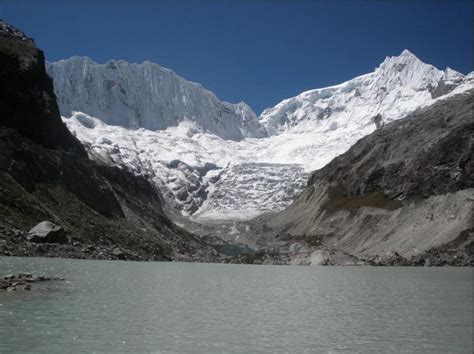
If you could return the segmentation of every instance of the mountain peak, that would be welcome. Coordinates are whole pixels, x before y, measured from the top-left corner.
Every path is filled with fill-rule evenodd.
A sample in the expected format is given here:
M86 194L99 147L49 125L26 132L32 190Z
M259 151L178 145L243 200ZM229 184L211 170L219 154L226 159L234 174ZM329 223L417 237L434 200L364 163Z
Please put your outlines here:
M410 51L406 49L398 56L385 57L386 58L375 71L377 77L379 77L379 83L385 87L393 87L393 85L400 86L409 87L416 90L422 90L431 86L435 87L439 81L444 77L443 71L439 70L435 67L422 61Z
M414 54L407 49L404 49L400 55L396 56L392 56L386 57L384 61L379 67L390 67L390 68L394 67L398 71L404 67L408 65L412 66L417 65L430 65L423 62Z
M444 72L446 76L446 78L456 78L463 77L465 76L461 73L447 66Z
M407 49L404 49L400 55L398 56L402 57L400 56L409 57L413 57L417 58L412 52Z
M333 86L307 91L295 97L284 100L275 106L262 112L260 120L270 134L279 134L288 130L296 131L313 130L319 130L333 132L339 127L345 127L352 126L354 131L362 130L371 125L371 118L382 113L385 123L403 117L423 105L429 104L436 95L444 95L462 83L466 80L464 76L450 69L442 71L431 65L423 62L406 48L397 56L389 56L372 72Z

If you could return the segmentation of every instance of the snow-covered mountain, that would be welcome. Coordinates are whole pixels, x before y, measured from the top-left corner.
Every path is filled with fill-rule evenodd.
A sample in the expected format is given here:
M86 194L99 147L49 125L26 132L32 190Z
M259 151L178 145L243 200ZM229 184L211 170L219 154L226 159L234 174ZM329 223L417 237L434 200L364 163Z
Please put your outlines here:
M361 129L368 125L372 126L371 119L380 113L382 117L382 124L404 116L435 98L447 93L465 80L464 75L449 68L444 71L440 71L433 66L424 63L408 50L404 50L399 56L386 58L382 64L371 73L360 76L338 85L306 91L295 97L284 100L272 108L267 109L261 114L260 121L271 135L285 132L289 130L305 132L314 130L314 128L325 128L333 130L349 126L353 129Z
M245 137L264 137L266 133L259 123L253 110L243 102L232 104L220 101L215 95L198 84L185 80L172 71L150 62L138 64L112 60L104 64L98 64L86 57L76 57L47 64L47 71L53 77L56 94L61 114L70 117L73 111L80 111L100 119L106 123L133 129L142 128L153 130L162 130L185 121L193 122L197 129L213 133L225 139L239 140Z
M388 58L372 72L335 86L305 92L264 111L258 119L246 104L232 105L218 101L215 95L196 84L190 83L168 70L147 62L141 65L110 61L107 65L83 64L87 59L77 57L49 65L48 69L53 78L61 110L68 117L72 111L87 111L101 120L82 113L74 113L71 119L63 119L69 128L86 146L91 156L150 177L162 191L170 206L201 219L239 219L256 215L262 212L279 210L287 206L304 186L309 172L323 166L336 156L346 151L359 139L377 129L373 118L380 114L378 124L385 124L400 118L417 109L474 87L474 73L465 76L449 68L443 71L422 62L406 49L400 56ZM179 89L173 84L150 84L162 71L181 84ZM133 116L137 112L146 112L146 119L135 125ZM229 107L230 113L220 116L214 107ZM181 112L186 112L200 112L193 121ZM180 98L182 92L187 92L186 105ZM111 99L124 100L129 103L110 103ZM115 84L111 86L105 83L112 78ZM148 70L156 70L155 75L148 74ZM127 116L119 115L122 107ZM213 105L207 105L206 100L213 100ZM189 85L195 91L187 91Z

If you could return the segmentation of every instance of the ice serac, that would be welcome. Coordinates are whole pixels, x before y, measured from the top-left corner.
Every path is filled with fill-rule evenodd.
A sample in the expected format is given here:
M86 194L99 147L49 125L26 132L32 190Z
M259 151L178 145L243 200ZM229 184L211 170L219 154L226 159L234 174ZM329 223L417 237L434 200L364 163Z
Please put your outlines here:
M108 125L83 113L76 112L71 118L64 118L64 122L73 133L80 138L92 159L129 170L138 175L146 176L159 187L170 209L177 210L186 215L194 215L207 219L238 219L257 215L262 212L280 210L289 204L298 193L304 188L308 174L302 165L291 163L266 163L268 156L260 154L271 149L262 143L272 143L265 139L245 139L239 142L223 139L213 134L203 133L188 136L186 124L160 131L153 131L142 129L134 130Z
M201 85L185 80L172 71L150 62L138 64L112 60L104 64L97 64L89 58L76 56L69 59L47 64L47 71L53 77L55 90L62 116L70 117L74 111L80 111L100 119L107 124L120 126L131 129L142 128L153 130L161 130L175 126L184 121L192 122L193 128L199 131L207 131L228 140L240 140L246 137L264 137L266 133L251 108L244 103L234 104L221 101L211 92L205 89Z
M230 164L223 169L214 171L207 174L210 184L210 192L206 201L194 216L201 220L216 220L223 219L244 220L265 212L273 212L278 211L289 205L304 188L309 175L301 165L283 164L255 163L244 163L237 164Z

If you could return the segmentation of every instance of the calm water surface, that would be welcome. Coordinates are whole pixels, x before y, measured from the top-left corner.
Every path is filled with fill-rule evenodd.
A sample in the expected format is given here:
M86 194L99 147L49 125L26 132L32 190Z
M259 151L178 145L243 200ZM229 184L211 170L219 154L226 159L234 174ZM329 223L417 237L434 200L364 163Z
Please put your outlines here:
M473 353L473 268L424 268L310 267L122 262L0 257L0 275L24 271L67 278L68 282L36 283L32 292L0 292L0 352L42 352L53 353L76 352L140 352L220 353L224 352L357 353Z

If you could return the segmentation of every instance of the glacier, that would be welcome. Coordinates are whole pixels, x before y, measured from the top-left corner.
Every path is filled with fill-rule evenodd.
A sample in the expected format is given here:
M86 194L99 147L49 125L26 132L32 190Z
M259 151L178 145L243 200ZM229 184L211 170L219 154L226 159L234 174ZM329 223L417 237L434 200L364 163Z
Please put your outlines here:
M83 142L92 158L127 169L149 178L158 186L171 209L194 220L242 220L267 212L278 211L289 205L304 187L311 171L322 167L335 157L346 151L358 140L376 129L374 117L380 115L382 125L403 117L415 110L474 87L474 74L463 75L450 68L441 70L424 63L406 49L398 56L388 57L372 72L334 86L307 91L281 102L274 107L264 110L258 118L246 103L232 104L219 101L216 96L199 85L185 80L169 70L152 63L132 64L121 61L111 61L106 64L97 64L85 57L76 57L48 64L47 69L53 79L58 102L64 121L72 132Z
M80 112L74 112L71 118L63 118L70 131L82 141L92 159L127 169L136 174L146 176L158 186L169 206L185 215L192 215L201 219L240 219L257 215L262 212L276 211L286 207L305 186L310 173L302 165L291 161L274 163L267 163L269 147L273 142L266 139L247 139L240 141L226 140L214 134L203 132L197 132L189 122L182 122L176 127L171 127L165 130L152 131L143 128L132 130L121 127L108 125L100 120Z

